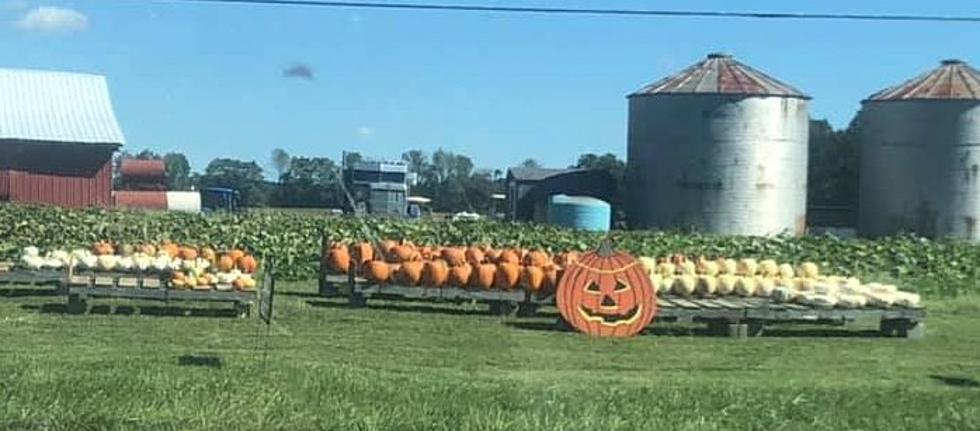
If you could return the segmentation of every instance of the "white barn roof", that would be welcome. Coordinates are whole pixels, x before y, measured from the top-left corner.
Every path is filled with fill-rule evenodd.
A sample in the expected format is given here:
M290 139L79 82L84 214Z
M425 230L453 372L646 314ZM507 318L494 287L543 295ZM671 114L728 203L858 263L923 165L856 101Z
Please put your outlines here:
M7 140L98 144L124 144L124 137L114 114L105 77L99 75L46 71L7 69L0 68L0 141Z

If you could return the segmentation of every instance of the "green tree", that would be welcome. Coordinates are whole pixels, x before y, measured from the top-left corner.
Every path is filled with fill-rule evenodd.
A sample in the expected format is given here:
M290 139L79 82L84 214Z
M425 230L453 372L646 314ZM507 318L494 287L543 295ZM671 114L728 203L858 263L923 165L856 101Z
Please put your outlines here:
M172 152L164 155L163 157L169 190L182 191L190 190L192 185L191 168L189 162L184 154Z
M199 188L208 187L224 187L239 190L242 206L266 206L269 201L269 191L266 186L262 169L255 161L246 161L224 158L217 158L210 162L202 175L197 178Z
M342 205L338 177L338 166L328 158L318 158L294 157L291 162L289 169L280 177L280 183L277 202L282 206L301 207L338 207Z
M859 146L860 129L855 118L845 130L834 130L826 120L811 120L809 128L808 165L808 204L820 206L837 206L856 207L858 190Z

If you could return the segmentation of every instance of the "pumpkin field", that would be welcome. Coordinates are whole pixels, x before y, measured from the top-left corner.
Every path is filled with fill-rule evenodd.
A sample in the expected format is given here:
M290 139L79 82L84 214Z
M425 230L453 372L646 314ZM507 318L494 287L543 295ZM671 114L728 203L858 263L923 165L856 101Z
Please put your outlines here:
M798 238L741 238L665 232L613 232L616 248L643 256L688 255L769 258L792 262L813 261L829 272L894 283L921 294L928 311L928 336L915 340L879 337L874 326L847 328L799 325L773 328L757 339L714 337L696 325L656 324L637 337L625 339L592 338L556 327L557 309L546 308L533 317L491 316L481 306L373 300L364 308L349 308L345 299L320 297L315 279L323 235L343 242L398 238L418 244L482 244L543 249L549 252L595 250L603 236L534 225L487 222L403 222L264 212L235 215L194 215L0 206L0 260L16 260L26 246L47 249L147 243L248 250L262 262L275 259L278 279L273 323L236 318L225 308L208 304L179 305L112 299L94 304L89 315L72 315L51 286L0 283L0 429L173 429L502 430L525 429L595 430L678 429L701 430L764 429L980 429L980 294L975 267L980 260L980 246L950 241L928 241L909 236L874 240L847 240L821 236Z

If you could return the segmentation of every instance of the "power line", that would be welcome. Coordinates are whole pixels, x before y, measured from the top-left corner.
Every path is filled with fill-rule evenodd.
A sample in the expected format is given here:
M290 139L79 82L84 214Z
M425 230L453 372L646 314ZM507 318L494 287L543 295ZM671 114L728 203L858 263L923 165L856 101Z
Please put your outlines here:
M769 19L889 21L952 22L980 23L980 16L903 15L832 13L751 12L698 11L631 9L564 8L552 7L489 6L452 4L393 3L371 2L311 0L155 0L166 2L239 4L277 6L300 6L342 8L386 9L444 11L510 13L548 14L603 15L673 17L716 18Z

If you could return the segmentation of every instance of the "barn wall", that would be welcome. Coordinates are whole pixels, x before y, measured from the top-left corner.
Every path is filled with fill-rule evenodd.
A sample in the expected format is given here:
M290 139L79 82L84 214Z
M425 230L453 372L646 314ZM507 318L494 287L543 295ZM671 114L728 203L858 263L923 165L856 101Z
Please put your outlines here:
M76 208L94 206L111 206L112 167L112 151L94 148L86 148L81 151L77 147L69 151L59 151L48 147L43 155L36 154L31 159L34 163L20 163L0 172L0 178L6 178L7 197L0 193L0 198L11 202L29 204L44 204Z
M0 170L0 202L5 201L9 199L9 171Z

